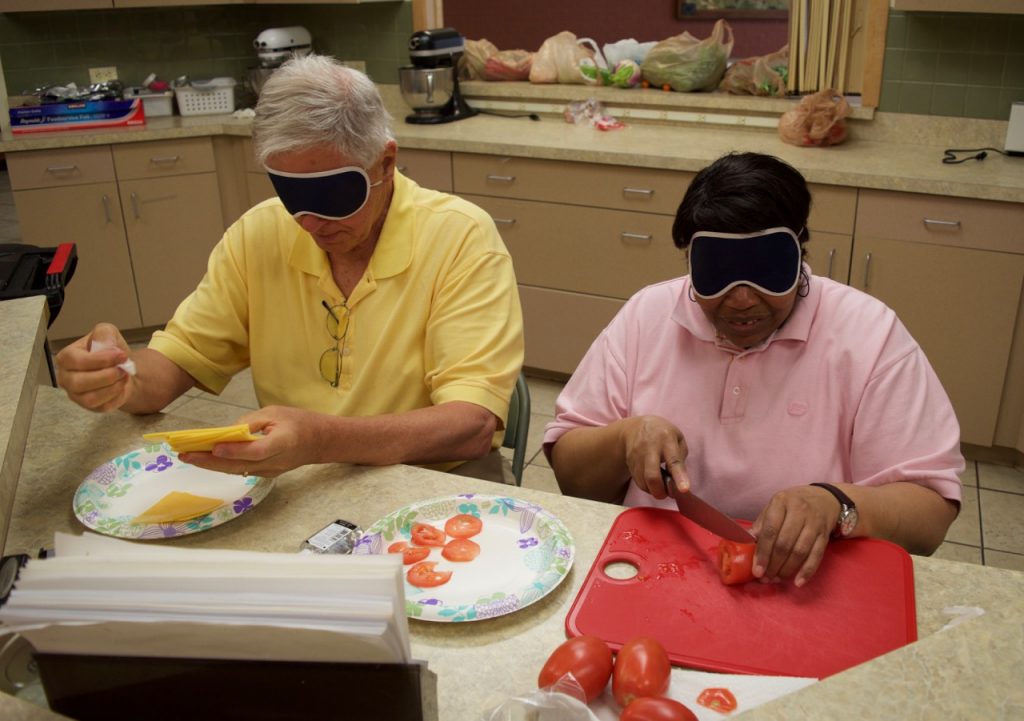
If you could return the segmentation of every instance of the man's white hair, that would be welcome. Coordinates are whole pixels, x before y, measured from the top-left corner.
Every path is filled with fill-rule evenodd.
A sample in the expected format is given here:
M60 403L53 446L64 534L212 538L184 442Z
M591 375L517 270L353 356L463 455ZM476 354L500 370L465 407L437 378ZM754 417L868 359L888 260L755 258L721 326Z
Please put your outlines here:
M261 165L272 155L328 144L366 168L379 158L389 140L393 140L389 115L374 83L363 73L348 67L328 56L309 55L290 60L273 72L263 85L255 111L253 130L256 158Z

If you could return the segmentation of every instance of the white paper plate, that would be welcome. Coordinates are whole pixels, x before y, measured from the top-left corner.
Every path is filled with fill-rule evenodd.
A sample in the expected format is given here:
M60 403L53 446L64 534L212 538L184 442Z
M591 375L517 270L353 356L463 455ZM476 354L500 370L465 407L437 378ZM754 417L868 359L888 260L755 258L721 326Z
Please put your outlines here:
M203 531L229 521L250 510L268 494L273 486L273 480L254 476L241 476L207 470L179 461L176 453L165 443L153 443L115 458L97 468L81 483L74 496L73 509L76 516L85 526L100 533L123 538L142 539L169 538ZM208 497L220 497L225 504L207 514L183 521L164 524L137 524L130 521L173 490Z
M539 506L515 498L474 494L462 494L415 503L395 511L367 528L353 551L358 554L384 554L393 542L409 540L414 523L426 523L443 530L445 522L457 514L475 515L484 523L481 532L470 539L480 545L480 556L467 563L448 562L441 554L442 548L431 548L428 560L437 562L436 571L452 571L452 578L443 585L431 588L418 588L405 581L406 613L411 618L444 622L474 621L512 613L541 599L563 580L571 567L575 552L574 540L562 522Z

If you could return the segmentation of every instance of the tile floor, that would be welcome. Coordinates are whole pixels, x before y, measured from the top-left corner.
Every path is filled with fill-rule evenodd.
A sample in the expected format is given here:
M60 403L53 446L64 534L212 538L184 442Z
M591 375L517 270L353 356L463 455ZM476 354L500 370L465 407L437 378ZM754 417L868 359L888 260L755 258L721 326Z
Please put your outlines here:
M964 498L961 513L947 535L946 541L936 553L937 557L1024 571L1024 470L978 462L969 462L963 476ZM558 487L549 464L540 449L545 425L553 418L556 397L564 384L540 378L529 378L532 411L523 484L528 487L558 493ZM237 376L219 397L199 391L191 391L167 408L187 417L215 425L231 423L246 410L257 406L250 375L246 372ZM20 241L8 175L5 169L0 169L0 243ZM503 448L502 453L511 458L511 451Z
M964 497L961 513L949 531L946 540L935 555L942 558L1024 571L1024 470L985 463L969 461L963 475ZM559 492L555 477L541 449L544 427L553 418L556 399L563 383L532 377L528 379L532 409L523 482L524 486L555 493ZM245 372L234 379L219 398L196 389L174 402L167 410L193 419L214 424L231 424L247 409L257 407L250 376ZM502 453L511 458L511 451L502 448Z

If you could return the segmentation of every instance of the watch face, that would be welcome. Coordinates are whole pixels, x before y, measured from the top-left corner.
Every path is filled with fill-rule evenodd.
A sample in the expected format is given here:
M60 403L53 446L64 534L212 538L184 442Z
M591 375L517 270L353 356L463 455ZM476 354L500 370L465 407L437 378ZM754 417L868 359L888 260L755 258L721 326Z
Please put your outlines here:
M839 525L839 531L841 536L845 537L850 535L856 526L859 518L856 508L845 508L840 516Z

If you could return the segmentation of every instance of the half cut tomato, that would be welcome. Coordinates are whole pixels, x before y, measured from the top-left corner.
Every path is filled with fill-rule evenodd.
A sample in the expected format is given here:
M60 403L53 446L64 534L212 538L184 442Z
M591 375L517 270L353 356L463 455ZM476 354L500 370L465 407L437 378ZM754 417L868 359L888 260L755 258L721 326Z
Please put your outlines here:
M725 585L734 585L744 583L753 579L752 568L756 547L756 543L741 543L723 539L719 542L718 553L718 568L721 580Z

